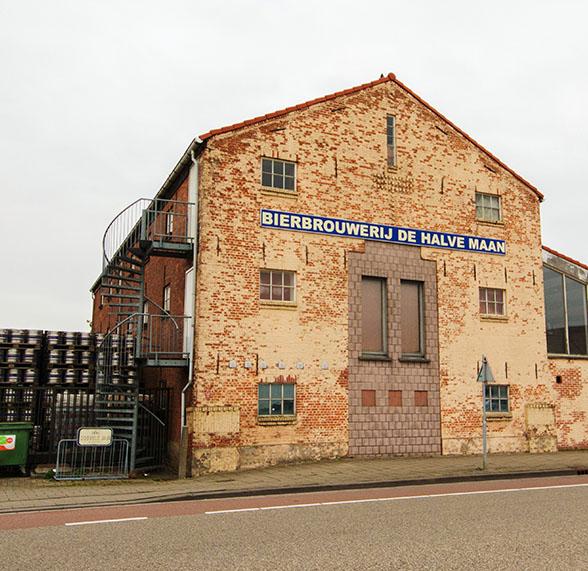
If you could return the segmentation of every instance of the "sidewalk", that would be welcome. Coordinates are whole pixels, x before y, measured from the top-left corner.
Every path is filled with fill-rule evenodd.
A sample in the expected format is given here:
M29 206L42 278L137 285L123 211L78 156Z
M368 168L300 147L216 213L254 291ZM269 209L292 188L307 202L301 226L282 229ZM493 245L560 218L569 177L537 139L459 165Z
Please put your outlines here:
M247 471L208 475L186 480L159 480L155 478L109 481L59 482L41 479L0 477L0 513L37 510L139 503L146 502L279 493L367 487L378 487L457 480L517 477L540 475L574 475L579 470L588 472L588 450L559 452L551 454L510 454L490 455L488 469L484 472L480 471L481 460L480 456L370 459L347 458L310 463L277 466Z

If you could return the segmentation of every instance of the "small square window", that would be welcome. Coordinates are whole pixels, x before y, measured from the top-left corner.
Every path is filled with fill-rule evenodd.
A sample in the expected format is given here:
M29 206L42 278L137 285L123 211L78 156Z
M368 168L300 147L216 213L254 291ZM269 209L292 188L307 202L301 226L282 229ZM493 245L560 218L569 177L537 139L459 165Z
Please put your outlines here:
M494 288L479 288L479 310L482 315L499 316L505 316L505 290Z
M166 213L165 214L166 226L166 230L165 234L169 236L173 234L174 224L174 216L173 212L168 212Z
M501 196L481 193L476 193L475 200L476 198L476 216L478 220L495 223L502 221L501 202Z
M262 158L261 180L262 186L278 189L280 190L295 191L296 171L296 166L294 162L275 159Z
M295 413L295 384L270 383L260 383L258 386L258 416L293 416Z
M265 270L260 270L260 300L265 301L277 301L295 303L295 272L279 270Z
M486 412L496 412L509 413L509 394L508 385L503 385L485 384L485 408Z

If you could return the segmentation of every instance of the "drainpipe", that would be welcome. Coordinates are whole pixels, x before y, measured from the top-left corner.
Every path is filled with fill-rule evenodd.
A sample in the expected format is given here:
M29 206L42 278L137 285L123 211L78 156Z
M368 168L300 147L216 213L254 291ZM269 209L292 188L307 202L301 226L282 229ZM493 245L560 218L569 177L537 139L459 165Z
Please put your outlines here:
M189 201L193 201L190 195L190 190L194 189L193 197L194 209L192 216L194 233L193 266L192 278L194 282L193 295L192 322L191 326L192 330L192 338L190 348L188 378L186 385L182 388L181 395L181 433L179 467L178 474L179 478L185 478L187 474L188 437L186 407L186 393L193 383L194 375L195 351L196 332L197 290L196 285L198 253L198 237L199 233L198 220L199 193L198 190L198 178L199 174L197 161L194 154L194 150L190 149L190 157L193 165L190 175L189 190ZM199 139L195 139L196 144L203 143Z

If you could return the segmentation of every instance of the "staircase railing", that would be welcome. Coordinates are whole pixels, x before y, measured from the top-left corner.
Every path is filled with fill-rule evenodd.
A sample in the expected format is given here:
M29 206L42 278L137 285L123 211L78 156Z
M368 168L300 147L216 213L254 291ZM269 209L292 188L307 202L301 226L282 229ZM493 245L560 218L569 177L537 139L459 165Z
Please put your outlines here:
M132 247L139 246L141 241L147 240L162 244L167 243L178 243L193 244L193 227L195 223L193 219L194 203L176 200L139 198L121 211L117 215L109 224L103 236L103 269L107 267L111 260L117 255Z

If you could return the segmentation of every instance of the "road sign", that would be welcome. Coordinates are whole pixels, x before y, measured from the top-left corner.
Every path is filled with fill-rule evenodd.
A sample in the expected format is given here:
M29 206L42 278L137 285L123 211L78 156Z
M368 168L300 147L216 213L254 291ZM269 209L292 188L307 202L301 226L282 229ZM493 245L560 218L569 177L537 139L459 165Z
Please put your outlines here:
M477 382L494 382L495 380L492 372L486 357L484 356L482 360L482 365L478 373Z

